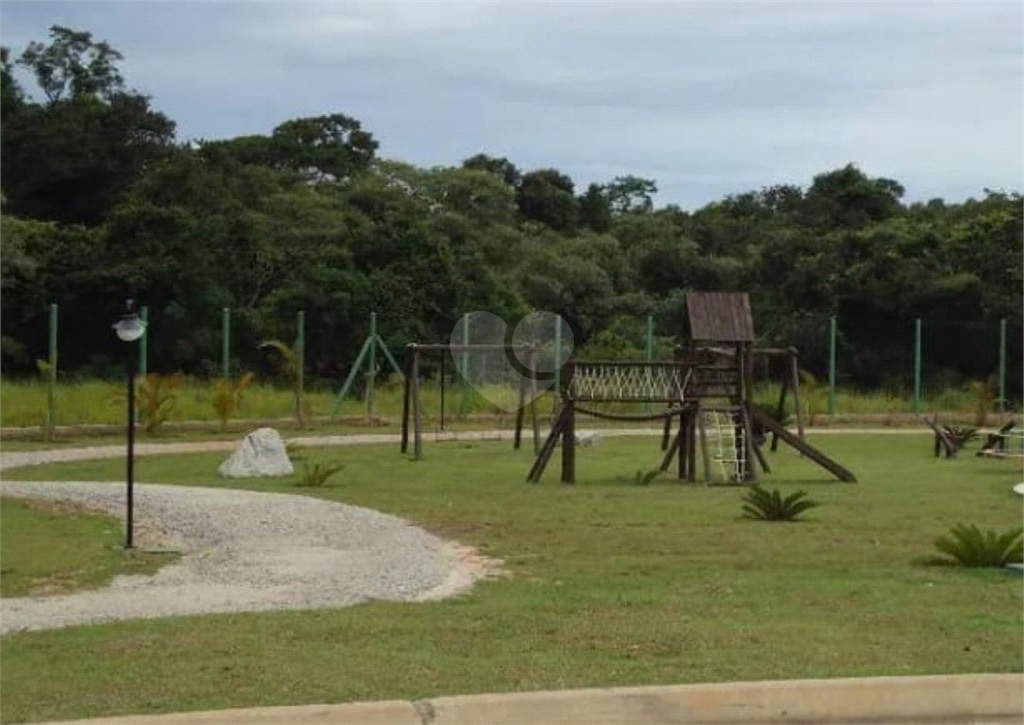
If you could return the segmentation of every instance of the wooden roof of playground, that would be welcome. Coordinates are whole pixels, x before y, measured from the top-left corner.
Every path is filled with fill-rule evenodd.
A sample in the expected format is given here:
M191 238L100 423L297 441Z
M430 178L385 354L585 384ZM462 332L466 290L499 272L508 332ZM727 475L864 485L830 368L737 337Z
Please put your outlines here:
M690 292L685 295L686 313L684 327L684 337L690 340L702 342L754 342L755 335L748 293L706 292Z

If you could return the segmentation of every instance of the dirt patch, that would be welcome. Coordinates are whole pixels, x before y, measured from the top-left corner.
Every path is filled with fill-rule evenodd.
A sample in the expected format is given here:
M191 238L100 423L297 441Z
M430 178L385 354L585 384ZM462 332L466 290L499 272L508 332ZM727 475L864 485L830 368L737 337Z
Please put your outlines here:
M485 556L472 547L450 542L446 546L459 562L449 574L446 580L439 585L419 595L414 601L437 601L470 591L476 582L512 576L510 572L505 568L502 560Z

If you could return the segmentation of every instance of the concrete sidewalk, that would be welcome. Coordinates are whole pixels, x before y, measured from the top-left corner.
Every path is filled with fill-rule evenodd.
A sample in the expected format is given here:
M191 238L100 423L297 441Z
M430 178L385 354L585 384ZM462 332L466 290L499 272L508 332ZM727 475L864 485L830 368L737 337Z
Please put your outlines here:
M241 709L85 720L73 722L131 725L169 724L222 725L230 723L316 725L382 724L411 725L453 725L477 723L567 725L577 723L636 725L663 723L749 724L765 723L1024 723L1024 674L971 674L910 677L883 677L825 680L775 681L636 687L441 697L415 702L397 701Z

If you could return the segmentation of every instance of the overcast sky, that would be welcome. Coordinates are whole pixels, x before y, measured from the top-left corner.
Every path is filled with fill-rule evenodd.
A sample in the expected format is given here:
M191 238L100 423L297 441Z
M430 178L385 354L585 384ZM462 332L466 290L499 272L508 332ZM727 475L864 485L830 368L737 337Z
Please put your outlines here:
M29 40L43 40L54 23L88 31L124 53L123 73L129 85L153 97L153 105L177 122L179 140L262 133L291 118L339 112L355 117L380 143L379 155L424 166L453 165L478 152L507 157L524 170L550 166L570 175L581 193L587 184L632 174L657 180L656 205L675 203L689 210L727 195L786 182L808 187L814 175L853 162L870 175L894 178L907 188L907 201L980 197L985 187L1018 191L1024 187L1024 24L1020 0L959 2L663 2L572 0L481 2L446 0L283 2L18 2L0 1L0 40L17 55Z

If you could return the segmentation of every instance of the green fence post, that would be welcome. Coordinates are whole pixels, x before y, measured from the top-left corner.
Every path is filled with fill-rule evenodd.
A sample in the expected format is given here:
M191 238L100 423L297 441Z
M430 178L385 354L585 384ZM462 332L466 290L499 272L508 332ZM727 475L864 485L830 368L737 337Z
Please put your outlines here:
M49 359L47 403L47 435L52 436L56 423L55 400L58 359L57 339L58 317L58 307L56 303L51 303L49 311Z
M460 415L468 415L470 383L469 358L468 351L463 349L460 358L460 373L462 376L462 393L460 403ZM464 315L462 323L462 346L469 346L469 327L470 317Z
M562 319L559 315L557 318L555 332L555 389L556 395L560 395L561 391L561 380L562 352L561 348L562 342Z
M921 351L922 329L922 322L920 318L916 318L914 328L914 388L913 409L915 414L921 413Z
M1007 320L1003 317L1000 321L999 351L998 372L998 409L1000 413L1005 412L1006 406L1006 359L1007 337Z
M230 307L224 307L222 311L222 375L226 380L230 375Z
M654 357L653 340L653 316L648 316L647 321L645 349L645 359L648 363L652 362ZM652 373L651 368L647 367L647 384L650 385ZM651 409L651 404L647 403L644 408L649 412Z
M370 341L366 399L367 422L372 422L374 415L374 394L376 371L377 326L376 321L376 313L371 311L370 328Z
M828 374L828 393L827 406L829 415L835 415L836 362L837 321L835 316L831 316L829 322L829 351Z
M297 363L296 400L297 409L295 413L300 424L304 421L303 405L304 383L304 330L305 324L304 311L298 311L298 326L296 348Z

